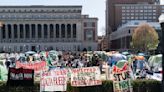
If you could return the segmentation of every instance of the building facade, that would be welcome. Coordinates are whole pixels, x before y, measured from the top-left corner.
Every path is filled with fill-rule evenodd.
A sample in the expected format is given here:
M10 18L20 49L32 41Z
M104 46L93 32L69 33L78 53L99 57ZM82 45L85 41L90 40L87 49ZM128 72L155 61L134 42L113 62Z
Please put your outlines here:
M110 37L111 41L113 44L111 46L113 49L118 50L130 50L134 49L132 48L130 43L132 42L132 35L134 30L140 25L145 23L148 24L156 30L159 36L159 40L160 40L162 36L161 33L161 28L159 22L155 22L139 21L131 21L127 23L118 28L117 31L111 33ZM158 47L159 51L161 49L160 45L161 46L160 42Z
M108 39L108 46L111 50L113 48L109 47L111 46L110 35L112 32L116 31L118 27L125 23L129 20L132 19L130 20L135 20L135 17L136 16L140 17L136 14L140 14L140 7L143 9L141 9L142 15L143 17L144 15L144 11L142 12L146 6L147 7L153 6L156 7L156 9L156 11L150 11L150 10L147 12L160 12L160 10L157 10L158 9L160 9L157 7L161 7L158 5L160 2L160 0L107 0L106 3L106 35ZM143 19L137 18L136 18L136 20L145 20L142 18ZM124 17L128 16L129 16L129 18L127 17L127 19ZM139 7L138 9L137 9L135 8ZM159 18L159 16L157 13L156 16L158 15ZM154 8L150 9L153 10L153 9ZM148 20L147 18L146 20ZM137 11L138 10L138 13Z
M0 6L0 21L2 25L1 26L0 31L1 29L0 36L0 51L6 51L8 52L19 51L21 52L31 50L35 51L48 50L54 49L55 50L64 50L79 51L84 49L85 48L91 50L97 50L97 23L98 19L96 18L91 18L87 15L82 15L82 6Z

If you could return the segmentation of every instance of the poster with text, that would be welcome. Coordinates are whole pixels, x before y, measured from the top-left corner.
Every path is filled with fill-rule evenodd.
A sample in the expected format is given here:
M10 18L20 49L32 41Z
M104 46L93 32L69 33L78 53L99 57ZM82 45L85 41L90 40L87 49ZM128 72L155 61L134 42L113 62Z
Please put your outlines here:
M40 92L45 91L66 91L67 89L67 71L69 70L65 69L57 69L53 70L49 70L51 71L41 73L40 88Z
M113 75L113 86L114 92L133 92L131 83L130 79L131 81L131 76L130 71L131 73L130 69L131 70L128 65L128 62L125 60L121 60L117 62L116 65L113 66L113 71L112 69Z
M98 85L102 85L102 83L100 75L100 71L99 67L88 67L84 68L76 68L71 70L72 74L71 72L71 86L77 86L75 87L86 86L91 86Z
M33 69L35 73L40 73L41 71L45 71L47 69L46 64L46 62L44 61L42 61L34 63L22 63L19 61L17 61L16 64L16 68L20 68L29 69Z
M14 86L32 86L34 82L34 70L30 69L26 69L20 68L19 69L13 68L9 68L8 78L7 85Z

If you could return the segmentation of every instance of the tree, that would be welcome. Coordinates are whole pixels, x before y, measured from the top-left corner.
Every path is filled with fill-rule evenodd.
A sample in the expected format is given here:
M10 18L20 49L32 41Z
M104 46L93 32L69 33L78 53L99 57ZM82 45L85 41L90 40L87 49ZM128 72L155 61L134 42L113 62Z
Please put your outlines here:
M157 47L159 42L158 37L159 39L158 34L153 27L152 27L147 24L142 24L134 30L132 37L132 45L134 48L139 50L140 51L145 51L143 52L150 50L155 50Z

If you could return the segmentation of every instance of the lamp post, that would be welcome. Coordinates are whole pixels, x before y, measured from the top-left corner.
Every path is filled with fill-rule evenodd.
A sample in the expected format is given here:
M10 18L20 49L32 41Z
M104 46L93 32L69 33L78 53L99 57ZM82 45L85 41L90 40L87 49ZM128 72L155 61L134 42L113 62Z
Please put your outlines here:
M159 18L160 26L161 24L162 36L161 40L162 48L162 92L164 92L164 14L162 14Z

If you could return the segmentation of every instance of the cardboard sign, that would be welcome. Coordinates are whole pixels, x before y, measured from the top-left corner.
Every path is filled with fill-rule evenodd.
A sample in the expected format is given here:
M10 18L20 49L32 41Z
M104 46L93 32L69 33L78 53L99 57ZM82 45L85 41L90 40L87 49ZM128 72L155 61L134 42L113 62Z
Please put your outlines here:
M114 92L132 92L129 90L131 86L131 84L130 80L125 80L121 81L115 81L113 82Z
M44 61L39 62L35 63L22 63L19 61L17 61L16 64L16 68L20 68L29 69L33 69L35 73L40 73L41 71L45 71L46 69L46 62Z
M86 68L78 68L72 69L71 80L71 86L78 86L76 87L81 86L91 86L98 85L102 85L102 82L100 78L101 78L100 75L100 71L99 67L88 67Z
M34 83L34 70L30 69L25 69L21 68L19 69L13 68L9 68L8 78L7 85L14 86L20 86L18 85L23 86L32 86Z
M41 92L44 91L66 91L67 87L67 70L65 69L61 69L55 70L57 69L53 70L52 70L48 72L43 72L41 75L40 86L40 90Z
M120 62L122 61L119 62L115 65L113 67L113 84L114 92L132 92L133 91L132 88L130 80L131 78L130 69L127 63L128 62Z

